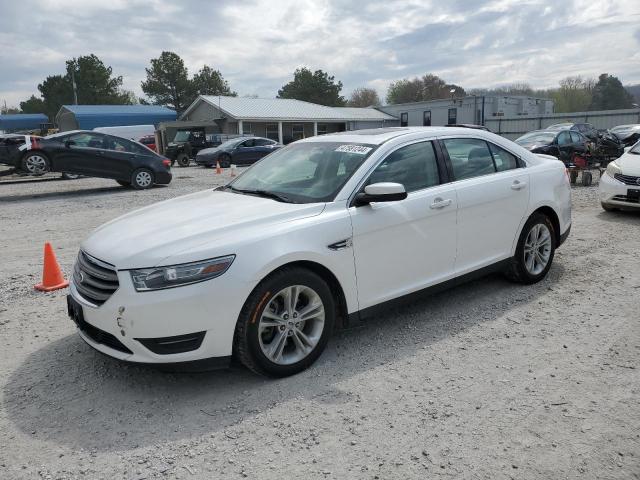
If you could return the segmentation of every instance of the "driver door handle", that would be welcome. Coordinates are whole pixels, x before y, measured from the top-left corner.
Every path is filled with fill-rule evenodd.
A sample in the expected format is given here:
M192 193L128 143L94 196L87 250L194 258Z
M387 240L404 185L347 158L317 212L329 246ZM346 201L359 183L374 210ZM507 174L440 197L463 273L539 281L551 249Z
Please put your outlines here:
M527 185L526 182L522 182L518 180L516 180L512 183L511 188L513 190L520 190L526 188Z
M451 199L443 199L439 197L436 197L430 205L431 210L432 209L441 209L451 205L452 201Z

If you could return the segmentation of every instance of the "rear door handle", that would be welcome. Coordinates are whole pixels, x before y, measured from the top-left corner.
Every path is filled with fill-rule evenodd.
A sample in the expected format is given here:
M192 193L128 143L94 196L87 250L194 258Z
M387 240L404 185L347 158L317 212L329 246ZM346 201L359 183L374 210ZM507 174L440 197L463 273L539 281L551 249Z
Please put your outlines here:
M523 182L516 180L512 183L511 188L513 190L520 190L526 188L527 185L526 182Z
M441 209L451 205L452 201L451 199L443 199L439 197L436 197L429 207L432 209Z

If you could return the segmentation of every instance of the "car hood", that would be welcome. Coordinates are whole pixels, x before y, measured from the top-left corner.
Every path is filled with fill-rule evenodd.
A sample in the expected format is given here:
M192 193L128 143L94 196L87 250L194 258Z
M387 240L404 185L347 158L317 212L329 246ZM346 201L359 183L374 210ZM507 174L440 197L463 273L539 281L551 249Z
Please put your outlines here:
M83 251L120 269L141 268L189 262L224 255L233 254L238 243L246 240L251 235L251 231L262 233L280 224L320 214L325 207L325 203L303 204L285 203L266 198L220 191L208 190L162 202L128 213L97 228L81 245Z
M634 176L640 176L640 155L628 152L614 161L621 169L623 175Z

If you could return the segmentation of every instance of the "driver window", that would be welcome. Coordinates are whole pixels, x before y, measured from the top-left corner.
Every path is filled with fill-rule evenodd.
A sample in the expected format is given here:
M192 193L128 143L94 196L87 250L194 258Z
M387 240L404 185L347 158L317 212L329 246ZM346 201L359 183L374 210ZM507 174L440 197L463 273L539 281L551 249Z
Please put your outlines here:
M422 142L402 147L392 153L376 168L367 181L367 185L382 182L390 182L402 184L408 193L440 184L436 157L432 142L428 142Z

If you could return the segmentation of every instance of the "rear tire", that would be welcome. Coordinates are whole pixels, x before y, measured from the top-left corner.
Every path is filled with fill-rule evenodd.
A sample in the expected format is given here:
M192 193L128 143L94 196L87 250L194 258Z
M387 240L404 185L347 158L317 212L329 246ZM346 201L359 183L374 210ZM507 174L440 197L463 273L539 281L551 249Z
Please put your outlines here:
M333 330L336 314L336 308L333 296L328 285L320 276L306 269L297 267L289 267L276 272L261 282L250 295L242 308L236 327L234 338L234 355L248 368L257 374L274 377L285 377L298 373L313 364L325 348Z
M50 171L50 162L47 156L43 153L39 151L33 151L28 153L22 158L21 165L21 169L26 172L30 174L38 176L46 173Z
M182 167L188 167L190 163L190 159L186 153L182 153L177 156L176 160L179 166Z
M571 184L575 184L577 180L578 174L578 172L574 170L571 170L570 173L570 182Z
M529 217L523 228L519 238L515 253L505 274L510 280L518 283L527 284L537 283L545 277L551 267L556 247L556 236L553 224L545 214L535 213Z
M592 173L588 171L583 171L582 176L582 182L583 186L590 186L592 183Z
M152 187L154 184L155 178L153 173L151 170L144 168L139 168L133 172L131 179L131 186L135 189L146 189Z

